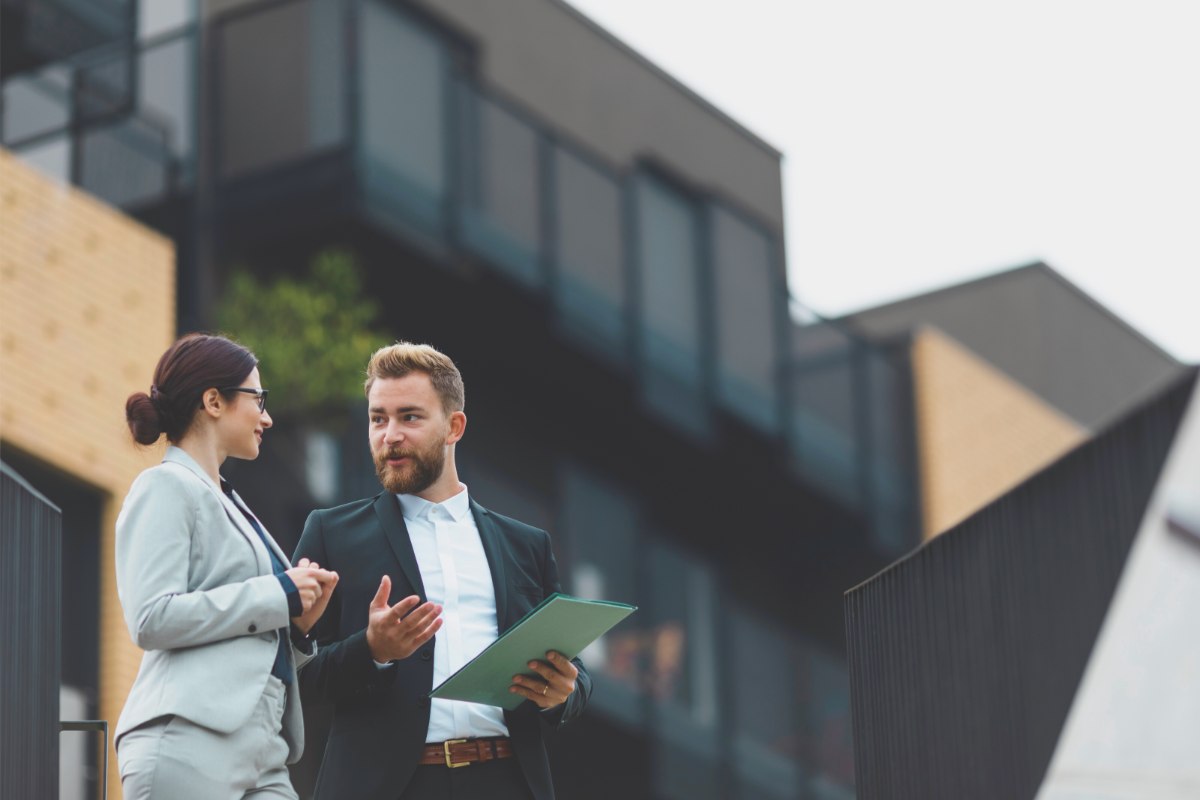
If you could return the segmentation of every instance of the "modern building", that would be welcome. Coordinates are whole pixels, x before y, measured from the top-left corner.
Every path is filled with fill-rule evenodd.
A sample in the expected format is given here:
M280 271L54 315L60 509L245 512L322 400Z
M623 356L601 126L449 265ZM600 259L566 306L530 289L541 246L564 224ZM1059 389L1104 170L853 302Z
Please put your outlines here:
M640 611L587 654L597 687L589 714L563 731L552 758L562 796L574 798L844 798L855 794L841 594L920 542L923 528L914 411L915 352L906 337L865 335L843 321L795 321L785 274L780 153L560 0L153 0L2 0L0 139L20 160L117 208L175 246L175 329L210 329L227 278L239 266L263 276L297 275L314 255L338 246L358 260L388 336L432 343L455 357L466 377L471 432L458 451L464 478L481 503L551 531L567 592L636 603ZM377 493L360 404L348 429L330 432L314 417L272 429L261 459L228 472L279 540L294 545L309 509ZM137 665L111 589L111 517L93 515L81 532L96 556L87 584L96 592L96 697L86 711L114 720ZM118 424L128 381L146 380L167 337L155 327L94 406ZM43 493L67 468L34 445L21 445L6 422L0 444L25 458L16 469ZM118 500L131 475L85 464L76 472L81 490ZM294 776L302 790L311 785L323 742L317 733ZM6 262L18 271L41 264L23 251ZM320 731L323 710L312 708L311 728ZM19 398L5 381L5 404Z
M1156 394L1188 369L1046 264L1036 263L854 313L839 322L879 346L892 346L908 354L915 410L915 434L918 455L923 535L926 539L959 523Z
M596 678L595 700L584 720L565 729L552 757L565 797L850 797L853 778L840 594L919 540L907 380L903 360L828 323L811 324L803 348L795 345L786 284L779 153L561 1L521 0L506 3L303 0L78 4L61 0L4 2L3 141L20 159L109 203L169 238L176 247L178 330L210 327L218 297L234 264L269 276L300 271L313 254L335 245L355 254L389 335L434 343L454 356L466 375L471 434L459 451L465 480L482 503L551 530L568 592L638 603L639 613L585 656ZM294 543L309 508L377 492L362 421L325 444L331 470L314 483L300 433L272 430L264 457L231 473L278 539ZM107 581L109 520L90 528L99 558L99 713L113 720L133 673ZM295 775L302 789L311 781L322 746L318 735ZM154 358L146 354L129 376L149 375Z

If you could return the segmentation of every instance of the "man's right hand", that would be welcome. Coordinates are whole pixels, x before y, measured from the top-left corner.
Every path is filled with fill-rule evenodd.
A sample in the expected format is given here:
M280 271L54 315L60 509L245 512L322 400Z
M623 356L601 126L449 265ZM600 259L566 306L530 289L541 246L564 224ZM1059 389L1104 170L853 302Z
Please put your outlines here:
M420 598L415 595L404 598L394 605L388 605L391 583L390 578L384 575L378 590L370 604L367 632L367 643L375 662L385 662L406 658L432 638L441 625L442 606L429 602L419 605Z

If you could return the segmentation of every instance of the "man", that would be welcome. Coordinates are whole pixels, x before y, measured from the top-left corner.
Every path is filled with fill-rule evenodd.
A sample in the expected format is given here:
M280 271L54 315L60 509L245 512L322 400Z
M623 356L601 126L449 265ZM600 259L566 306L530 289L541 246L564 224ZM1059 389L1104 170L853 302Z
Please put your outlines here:
M348 798L422 800L426 798L552 799L553 792L543 733L578 716L586 704L592 684L581 663L552 652L530 664L530 675L514 676L510 691L526 699L516 710L429 698L428 693L559 587L556 564L546 532L489 511L470 498L456 471L455 447L466 429L463 382L454 362L431 347L403 342L378 350L369 361L366 385L371 450L384 492L371 498L310 514L296 553L340 574L339 586L315 631L321 648L299 676L305 702L332 702L335 714L316 789L317 799Z

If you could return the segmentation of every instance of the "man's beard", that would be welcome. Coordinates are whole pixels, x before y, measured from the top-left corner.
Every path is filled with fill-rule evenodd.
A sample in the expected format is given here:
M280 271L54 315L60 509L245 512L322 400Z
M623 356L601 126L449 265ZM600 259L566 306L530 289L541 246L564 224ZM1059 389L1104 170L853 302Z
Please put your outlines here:
M445 464L445 448L438 443L427 452L406 451L396 448L379 451L374 457L376 472L381 483L388 492L395 494L418 494L433 484L442 474ZM407 463L398 469L387 465L388 458L408 458Z

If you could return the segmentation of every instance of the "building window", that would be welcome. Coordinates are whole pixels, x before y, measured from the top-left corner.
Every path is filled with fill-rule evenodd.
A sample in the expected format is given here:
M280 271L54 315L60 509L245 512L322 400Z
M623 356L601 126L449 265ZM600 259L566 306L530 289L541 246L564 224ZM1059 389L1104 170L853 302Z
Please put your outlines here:
M178 30L193 22L197 11L198 0L143 0L137 3L137 33L139 41L143 41Z
M176 172L176 180L190 183L194 170L194 138L195 134L194 95L196 60L195 37L190 33L185 33L144 48L138 55L137 82L138 115L152 121L163 133L166 146Z
M849 680L845 663L833 657L814 645L803 645L799 655L795 685L800 686L800 713L803 735L801 753L808 770L810 796L824 800L851 800L854 796L854 769Z
M774 242L765 232L720 206L714 206L711 213L714 295L716 318L716 395L722 405L746 421L768 432L777 431L779 422L778 383L780 323L785 295L776 266Z
M561 147L555 148L552 162L556 219L554 264L556 269L555 300L557 314L564 330L600 355L623 360L627 351L627 285L623 251L621 190L615 177Z
M545 282L540 260L541 244L540 138L535 128L512 111L480 93L476 88L463 84L459 89L462 143L461 173L462 179L462 233L465 243L486 259L526 285L539 286Z
M569 537L571 555L570 592L581 597L637 604L636 573L640 557L637 545L638 514L633 500L621 489L579 466L569 466L564 471L562 494L564 527ZM641 621L636 614L583 651L581 657L596 683L592 703L609 715L628 725L639 727L644 724L644 709L639 695L642 684L645 634L640 630Z
M728 616L728 635L730 652L736 655L736 667L729 670L727 677L731 697L735 796L744 800L790 799L801 795L796 684L796 647L791 635L742 607L733 603Z
M359 99L358 104L361 170L363 185L373 211L384 217L397 216L428 231L441 232L445 227L445 207L449 185L447 158L449 141L447 115L449 55L439 38L389 3L372 0L363 4L359 18Z
M644 548L648 571L643 594L645 672L645 690L653 704L656 747L655 782L660 797L688 800L720 797L720 743L718 725L716 595L711 569L658 536L648 536Z
M12 76L4 81L2 89L3 141L8 146L18 145L24 140L64 131L70 123L73 71L67 66L53 65L34 72Z
M913 409L909 382L903 363L889 351L872 349L864 353L862 364L864 375L862 392L869 432L866 444L866 464L869 478L871 538L879 552L897 557L918 543L916 460L911 435Z
M856 367L857 344L844 333L829 323L814 323L794 329L788 374L791 385L790 441L794 464L802 480L819 487L851 508L861 508L862 496L858 438L860 434L857 408Z
M214 36L217 41L219 175L227 179L286 162L339 142L344 136L344 76L340 69L341 35L332 0L310 0L271 6L219 19ZM364 55L378 51L367 38L363 46ZM270 46L281 41L292 43L290 47ZM369 5L362 18L373 17Z
M649 406L674 426L700 436L707 430L704 367L700 226L697 209L690 198L659 179L643 173L635 178L636 238L636 265L639 315L639 348L641 356L643 394Z

